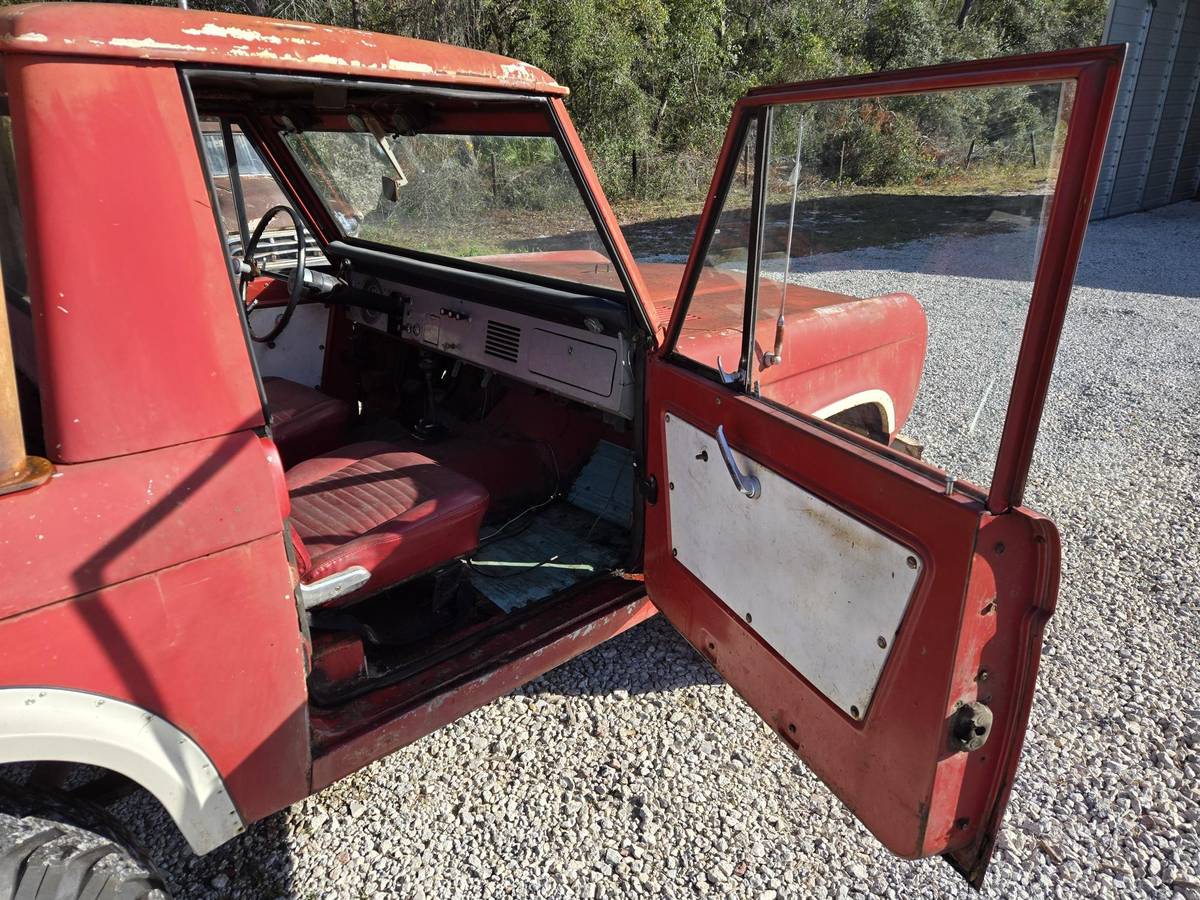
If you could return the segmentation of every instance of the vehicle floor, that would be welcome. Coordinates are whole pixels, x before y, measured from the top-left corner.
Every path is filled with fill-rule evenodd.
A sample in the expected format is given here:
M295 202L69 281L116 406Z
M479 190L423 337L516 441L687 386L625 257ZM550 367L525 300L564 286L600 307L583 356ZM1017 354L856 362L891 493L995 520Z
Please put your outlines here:
M470 585L506 613L550 597L580 581L617 567L628 551L629 531L566 502L559 502L533 517L527 527L482 546L468 563Z

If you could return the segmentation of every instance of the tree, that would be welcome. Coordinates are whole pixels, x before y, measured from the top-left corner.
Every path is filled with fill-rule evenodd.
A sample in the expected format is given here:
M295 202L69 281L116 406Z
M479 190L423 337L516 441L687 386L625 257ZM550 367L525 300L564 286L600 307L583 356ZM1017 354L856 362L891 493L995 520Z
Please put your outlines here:
M1108 0L972 0L960 25L962 0L528 0L193 0L192 7L314 21L441 41L514 56L541 67L571 88L570 109L609 195L660 196L704 189L734 102L748 89L763 84L1090 44L1099 40ZM908 135L911 123L961 137L973 122L1006 117L1016 123L1025 112L967 108L966 101L942 98L899 104L900 117L887 126L896 135ZM885 159L888 146L910 147L912 140L877 141L862 163L884 180L912 170L916 160Z

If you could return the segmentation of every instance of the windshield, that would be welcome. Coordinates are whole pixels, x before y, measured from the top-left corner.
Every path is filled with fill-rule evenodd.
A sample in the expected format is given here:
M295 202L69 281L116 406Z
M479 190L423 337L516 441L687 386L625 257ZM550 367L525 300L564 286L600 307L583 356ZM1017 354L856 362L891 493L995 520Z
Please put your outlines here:
M622 288L606 249L557 141L549 136L428 133L389 135L351 115L348 122L363 126L357 130L315 130L282 132L283 140L346 237L533 274L617 289Z

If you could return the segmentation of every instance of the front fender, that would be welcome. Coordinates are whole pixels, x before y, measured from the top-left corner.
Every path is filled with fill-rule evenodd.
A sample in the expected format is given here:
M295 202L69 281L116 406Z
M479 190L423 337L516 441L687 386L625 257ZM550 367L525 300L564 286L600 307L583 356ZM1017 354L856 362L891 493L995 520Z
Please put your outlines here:
M858 397L879 407L889 436L899 433L913 408L923 369L927 342L927 320L919 302L909 294L895 293L878 297L823 306L788 317L782 363L762 369L759 378L760 395L782 406L820 417L849 409L848 401ZM759 321L756 331L756 350L759 356L773 348L775 323Z
M213 763L197 743L171 723L149 711L117 699L81 691L47 687L0 687L0 763L58 761L98 766L122 774L152 793L173 819L195 853L204 854L245 830L245 824Z

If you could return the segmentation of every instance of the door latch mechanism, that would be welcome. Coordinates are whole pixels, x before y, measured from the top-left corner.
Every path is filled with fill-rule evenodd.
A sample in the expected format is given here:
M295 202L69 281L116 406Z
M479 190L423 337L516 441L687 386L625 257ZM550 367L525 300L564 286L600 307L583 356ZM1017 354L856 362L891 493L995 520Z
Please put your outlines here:
M993 721L993 714L989 707L979 702L962 702L956 708L950 719L950 743L955 750L969 752L980 749L986 742L991 732Z

